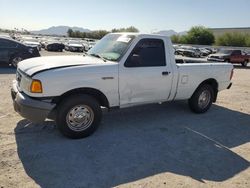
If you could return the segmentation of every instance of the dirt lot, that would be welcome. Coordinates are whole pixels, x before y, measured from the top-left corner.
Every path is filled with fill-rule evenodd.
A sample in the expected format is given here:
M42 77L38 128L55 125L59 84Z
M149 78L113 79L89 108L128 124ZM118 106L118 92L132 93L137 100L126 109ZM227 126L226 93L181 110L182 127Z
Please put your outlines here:
M13 111L10 93L11 82L15 75L15 70L7 68L0 68L0 187L61 187L130 187L250 187L250 72L250 67L246 68L236 67L232 88L219 94L217 103L213 105L210 111L201 115L191 113L185 101L156 105L150 105L110 112L105 112L102 123L94 135L85 139L77 140L70 140L60 135L53 122L46 122L42 124L35 124L23 119Z

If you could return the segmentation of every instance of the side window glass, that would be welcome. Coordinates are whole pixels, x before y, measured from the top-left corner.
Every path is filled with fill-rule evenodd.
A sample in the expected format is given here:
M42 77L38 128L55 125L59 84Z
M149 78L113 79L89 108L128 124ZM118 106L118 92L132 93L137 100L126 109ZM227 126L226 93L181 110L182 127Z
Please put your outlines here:
M125 63L125 67L148 67L161 66L165 66L166 64L165 52L164 43L162 40L158 39L143 39L139 41L131 53Z
M17 47L17 44L15 42L3 39L0 39L0 47L3 48L12 48Z
M234 55L241 55L241 51L237 50L238 51L235 51L231 54Z
M3 48L4 46L4 42L3 41L5 40L1 39L0 40L0 48Z

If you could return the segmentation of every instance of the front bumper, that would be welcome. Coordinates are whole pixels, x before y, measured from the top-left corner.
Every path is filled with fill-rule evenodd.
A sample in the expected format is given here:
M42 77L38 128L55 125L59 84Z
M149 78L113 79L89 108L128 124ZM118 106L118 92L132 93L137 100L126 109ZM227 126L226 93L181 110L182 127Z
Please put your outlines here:
M53 104L46 102L34 99L33 99L25 94L18 91L16 84L16 82L13 82L12 88L11 90L11 94L13 101L14 110L20 114L23 117L33 122L43 122L48 116L55 106L55 104Z

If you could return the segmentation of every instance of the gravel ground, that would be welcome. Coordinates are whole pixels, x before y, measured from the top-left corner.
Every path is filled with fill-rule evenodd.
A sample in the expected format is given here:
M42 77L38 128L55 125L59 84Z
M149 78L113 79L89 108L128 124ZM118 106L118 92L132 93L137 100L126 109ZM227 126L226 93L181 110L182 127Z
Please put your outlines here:
M60 135L53 122L48 121L42 124L35 124L23 119L13 111L10 93L11 82L15 75L15 70L8 68L0 68L0 187L53 187L78 187L161 187L250 187L250 171L249 167L250 155L250 67L244 68L236 67L231 89L219 93L218 100L207 113L200 115L194 114L189 111L187 103L182 101L157 105L149 105L109 112L104 112L103 120L97 132L92 136L85 139L71 140ZM42 51L42 55L74 54L69 52L57 53L50 53Z

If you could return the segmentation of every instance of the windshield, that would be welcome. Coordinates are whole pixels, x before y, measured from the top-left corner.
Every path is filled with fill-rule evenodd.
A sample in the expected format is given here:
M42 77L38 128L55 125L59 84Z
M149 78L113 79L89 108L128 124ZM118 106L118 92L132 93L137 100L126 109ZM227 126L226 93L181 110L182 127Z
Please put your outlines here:
M125 53L127 49L135 37L134 35L113 34L108 34L98 42L97 42L95 46L88 51L88 54L91 55L98 55L105 59L113 61L118 61Z
M217 53L226 54L231 54L232 52L232 50L227 50L223 49L221 50Z

